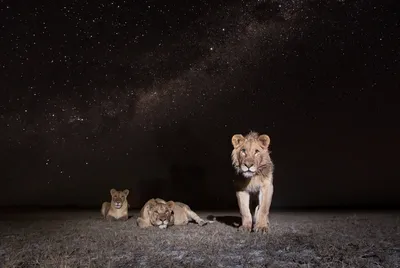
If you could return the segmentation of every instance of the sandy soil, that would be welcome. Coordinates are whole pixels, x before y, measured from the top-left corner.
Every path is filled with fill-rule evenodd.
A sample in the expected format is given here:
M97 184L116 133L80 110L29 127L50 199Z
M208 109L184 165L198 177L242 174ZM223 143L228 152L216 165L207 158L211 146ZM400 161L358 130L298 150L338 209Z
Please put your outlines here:
M193 223L180 227L175 226L165 230L161 230L157 228L139 229L136 224L137 211L130 212L131 218L125 222L108 222L102 219L98 211L52 211L13 213L3 211L0 215L0 267L290 267L400 267L400 212L271 212L271 232L266 235L254 233L242 233L237 230L236 223L240 223L239 213L223 212L214 213L200 212L201 217L217 216L217 221L201 227Z

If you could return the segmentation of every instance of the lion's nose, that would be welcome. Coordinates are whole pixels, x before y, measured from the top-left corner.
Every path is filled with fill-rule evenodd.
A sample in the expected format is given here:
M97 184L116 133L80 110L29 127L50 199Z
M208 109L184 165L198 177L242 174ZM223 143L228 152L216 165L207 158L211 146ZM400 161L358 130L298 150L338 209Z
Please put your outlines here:
M245 166L248 168L252 167L254 165L251 163L245 163Z

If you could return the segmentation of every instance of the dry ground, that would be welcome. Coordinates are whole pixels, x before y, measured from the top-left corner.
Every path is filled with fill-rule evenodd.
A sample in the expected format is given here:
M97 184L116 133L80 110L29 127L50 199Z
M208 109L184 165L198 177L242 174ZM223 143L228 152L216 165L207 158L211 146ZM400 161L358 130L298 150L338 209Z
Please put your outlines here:
M137 211L129 213L134 216L126 222L108 222L101 219L98 211L58 212L53 211L18 214L8 214L4 213L0 215L0 267L290 267L399 267L400 259L400 212L378 212L374 213L350 212L345 213L333 212L318 213L314 212L271 212L271 232L267 235L252 233L241 233L231 224L241 221L236 213L213 213L220 216L219 221L201 227L192 223L187 226L170 228L166 230L154 228L141 230L136 225ZM199 213L205 219L210 213Z

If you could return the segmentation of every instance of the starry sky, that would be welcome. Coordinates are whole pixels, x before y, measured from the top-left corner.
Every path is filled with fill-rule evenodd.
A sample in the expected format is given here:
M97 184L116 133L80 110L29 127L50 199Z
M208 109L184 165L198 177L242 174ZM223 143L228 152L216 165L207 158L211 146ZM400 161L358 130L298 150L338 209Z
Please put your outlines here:
M273 207L312 206L379 206L400 205L398 194L400 173L396 167L400 148L398 114L400 66L400 5L396 1L336 0L165 1L161 0L122 1L25 1L0 1L0 83L0 145L2 194L0 200L3 205L64 205L97 206L109 198L109 188L131 189L129 200L133 207L140 207L149 198L157 196L186 202L196 208L237 208L232 182L234 173L230 159L232 135L253 130L271 136L271 156L275 164L275 189Z

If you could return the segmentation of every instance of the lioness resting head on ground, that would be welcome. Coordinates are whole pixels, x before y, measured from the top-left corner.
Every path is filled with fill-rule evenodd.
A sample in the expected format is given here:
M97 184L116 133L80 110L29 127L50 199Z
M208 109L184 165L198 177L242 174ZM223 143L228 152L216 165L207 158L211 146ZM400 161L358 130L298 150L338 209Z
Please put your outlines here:
M127 201L127 197L130 191L126 189L122 191L118 191L114 189L110 189L111 198L112 196L111 202L104 202L102 205L101 212L104 218L105 218L109 220L115 219L116 220L127 220L128 218L128 209L129 205Z
M167 202L159 198L155 199L149 199L143 207L140 212L140 216L138 217L137 222L140 228L145 228L153 226L157 226L161 229L164 229L172 225L186 225L191 220L195 220L201 227L209 222L202 219L184 203L171 201Z
M270 139L268 135L260 135L255 132L251 132L245 136L239 134L233 135L231 140L233 147L231 155L232 160L232 164L239 176L234 181L238 203L242 219L242 225L240 230L251 231L254 223L254 231L264 233L268 232L269 226L269 213L273 192L273 174L274 166L270 157L270 153L268 148L270 143ZM255 210L254 220L250 211L250 194L258 194L258 205Z

